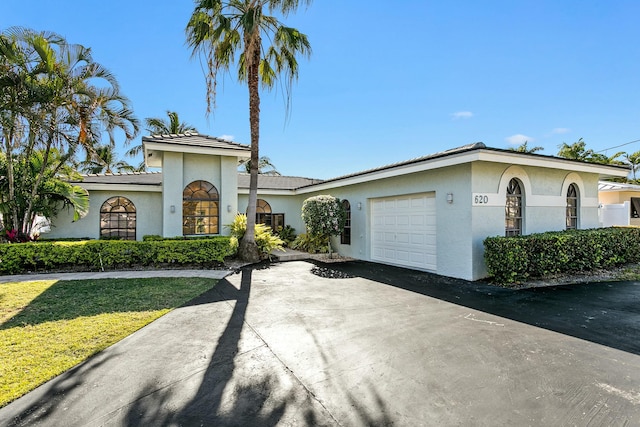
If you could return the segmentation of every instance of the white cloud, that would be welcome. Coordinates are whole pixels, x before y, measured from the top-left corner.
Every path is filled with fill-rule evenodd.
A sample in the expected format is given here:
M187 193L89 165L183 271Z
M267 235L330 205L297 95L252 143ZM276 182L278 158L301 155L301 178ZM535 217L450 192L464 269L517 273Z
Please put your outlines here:
M223 139L223 140L232 142L234 140L234 136L232 135L223 135L225 134L218 136L219 139Z
M456 120L459 119L468 119L473 117L474 115L472 112L468 111L460 111L451 114L452 118Z
M510 144L515 146L520 145L526 142L530 143L535 141L535 139L531 137L521 134L516 134L506 138L504 139Z
M554 134L565 134L570 132L571 130L568 128L554 128L551 133Z

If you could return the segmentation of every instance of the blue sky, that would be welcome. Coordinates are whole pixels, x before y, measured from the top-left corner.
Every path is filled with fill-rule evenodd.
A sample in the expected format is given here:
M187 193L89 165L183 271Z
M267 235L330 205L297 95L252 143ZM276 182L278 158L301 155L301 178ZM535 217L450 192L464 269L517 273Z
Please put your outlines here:
M260 150L286 175L328 178L480 141L491 147L505 148L525 142L544 147L542 154L556 155L559 144L584 138L588 147L598 151L640 139L640 42L640 1L562 0L472 0L373 2L369 0L317 0L310 6L285 21L308 35L314 52L309 60L301 59L299 81L294 85L290 118L286 121L282 89L263 94ZM114 0L99 2L83 0L3 0L0 29L17 26L54 31L72 41L92 48L94 59L109 68L117 77L138 118L165 116L165 110L177 111L181 119L197 127L200 133L216 136L232 136L235 141L250 144L247 89L228 75L221 84L214 114L206 118L205 85L201 66L185 45L184 28L194 6L190 0ZM640 141L618 149L629 152L640 151Z

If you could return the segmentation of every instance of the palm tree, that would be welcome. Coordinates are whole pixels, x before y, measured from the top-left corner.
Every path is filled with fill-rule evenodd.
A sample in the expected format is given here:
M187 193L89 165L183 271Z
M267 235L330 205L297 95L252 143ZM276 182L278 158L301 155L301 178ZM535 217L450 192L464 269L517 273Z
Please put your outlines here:
M18 228L14 227L11 216L2 220L10 220L3 225L7 229L13 228L21 238L29 236L38 216L49 218L55 217L62 207L72 209L76 220L86 215L89 208L89 193L80 186L70 184L69 180L79 180L80 176L71 166L62 162L63 154L56 148L52 148L49 152L45 162L44 150L37 150L31 153L30 158L22 157L14 163L13 168L17 180L29 183L37 183L37 197L29 198L25 192L17 191L13 201L8 200L9 180L0 179L0 204L4 205L12 201L18 216L24 223ZM7 166L6 157L0 152L0 176L6 176Z
M38 32L21 28L12 28L0 34L0 128L0 133L4 143L2 148L7 164L7 197L0 206L0 211L16 230L25 233L30 226L30 219L40 204L42 186L50 172L54 176L73 160L77 153L82 150L89 155L93 155L103 133L107 134L111 145L115 145L115 130L124 131L126 145L138 133L138 122L131 112L128 99L121 94L116 80L110 72L92 59L90 49L77 45L67 44L63 38L53 33ZM36 152L43 158L38 163L41 171L33 176L29 173L15 174L14 165L32 163Z
M637 169L640 167L640 151L635 152L631 154L627 153L624 154L625 160L626 163L629 164L632 172L633 180L635 182L637 181L636 174Z
M189 132L197 132L197 129L191 125L180 121L177 112L167 111L168 120L161 118L146 118L145 123L150 134L151 135L183 134Z
M266 156L260 156L258 164L258 174L276 176L282 175L277 171L276 167L272 164L270 158ZM249 174L251 169L251 161L249 160L243 164L243 168L246 173Z
M250 188L247 215L247 229L241 242L238 253L241 258L250 261L258 261L259 253L254 237L259 157L260 100L260 87L269 89L274 86L279 75L284 74L287 95L298 74L297 54L310 55L311 48L306 35L293 28L284 26L276 17L266 14L276 12L286 17L297 9L300 3L311 4L311 0L197 0L195 9L186 27L187 44L192 48L193 55L200 54L207 66L206 78L207 92L207 115L215 104L218 71L227 71L235 64L237 53L238 80L247 84L249 95L249 113L251 148Z
M594 153L592 149L586 150L586 144L582 137L578 141L570 145L564 142L559 146L560 150L556 156L574 160L590 161L589 160Z
M150 135L158 135L181 134L189 132L197 132L197 129L191 125L180 121L177 112L167 110L166 112L168 119L154 117L150 118L145 118L146 129ZM126 156L134 157L140 154L143 148L142 144L134 146L125 153ZM144 166L144 160L141 165Z
M80 164L82 172L93 174L100 174L104 173L111 174L115 171L119 173L122 172L131 172L136 171L136 168L124 161L117 158L117 154L113 146L109 144L104 144L95 148L95 156L89 156Z
M524 153L535 153L535 152L544 150L544 148L540 146L528 147L528 141L525 141L524 143L519 146L514 148L514 147L509 148L510 151L514 151Z

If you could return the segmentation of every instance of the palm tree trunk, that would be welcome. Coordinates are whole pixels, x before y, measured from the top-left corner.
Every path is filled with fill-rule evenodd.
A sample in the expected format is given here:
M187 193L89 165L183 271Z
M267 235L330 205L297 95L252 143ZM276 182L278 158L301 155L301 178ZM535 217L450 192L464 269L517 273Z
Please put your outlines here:
M247 44L248 72L249 109L251 148L250 186L247 213L247 228L239 247L239 257L245 261L254 262L259 261L260 257L257 245L255 241L255 229L259 157L259 131L260 109L259 80L260 46L260 37L259 32L256 34L251 34L245 39Z

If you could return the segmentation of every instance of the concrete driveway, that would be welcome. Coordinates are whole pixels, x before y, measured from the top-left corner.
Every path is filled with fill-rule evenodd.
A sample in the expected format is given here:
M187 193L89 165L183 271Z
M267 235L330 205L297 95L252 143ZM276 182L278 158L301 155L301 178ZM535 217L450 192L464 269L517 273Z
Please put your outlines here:
M69 372L0 410L0 425L154 425L226 425L357 426L384 425L536 425L640 425L640 284L633 282L592 284L514 291L397 268L362 262L329 265L301 261L247 268L220 281L217 286L188 305L174 311Z

